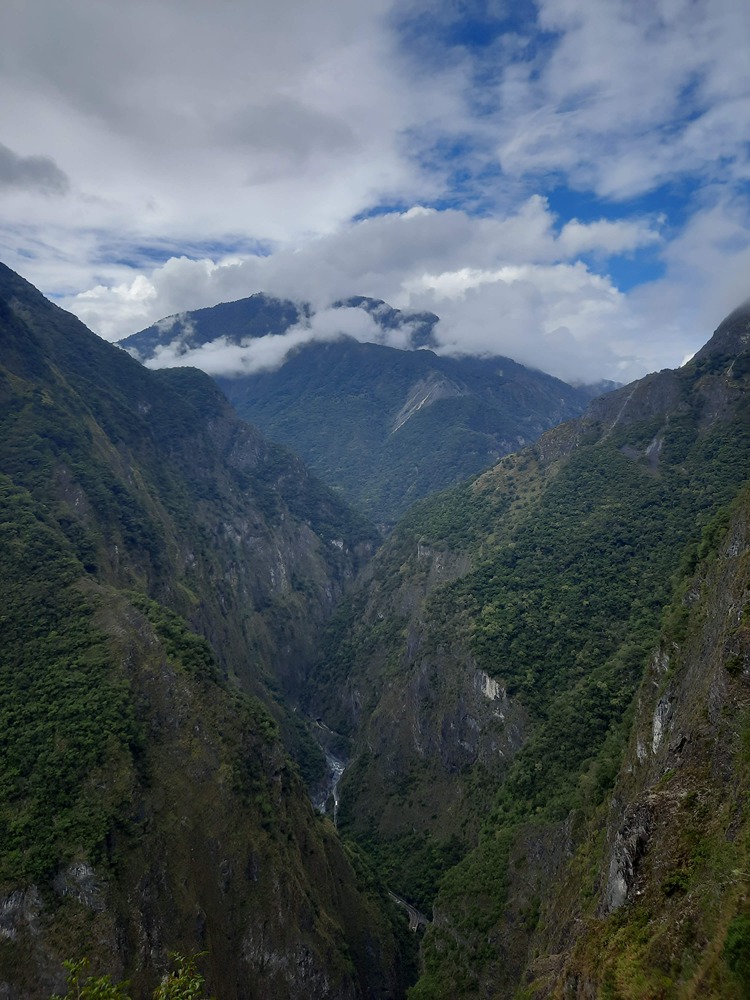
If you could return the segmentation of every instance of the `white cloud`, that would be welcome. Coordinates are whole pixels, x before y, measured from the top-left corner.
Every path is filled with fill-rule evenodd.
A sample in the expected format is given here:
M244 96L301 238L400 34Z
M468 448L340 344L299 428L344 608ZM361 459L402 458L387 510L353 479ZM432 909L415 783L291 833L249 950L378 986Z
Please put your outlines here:
M509 356L529 366L541 368L569 381L593 381L605 374L619 380L632 377L644 367L644 359L633 352L632 344L623 351L632 319L625 297L606 279L592 273L581 263L567 264L508 266L493 272L475 272L458 297L454 293L439 300L436 307L442 319L435 332L443 352Z
M161 367L169 358L223 372L275 366L294 347L308 339L330 339L344 332L358 339L407 348L412 331L407 327L384 334L369 315L361 309L326 309L332 302L355 293L384 299L399 308L435 311L442 319L435 332L441 349L448 353L504 354L568 378L630 377L647 369L651 358L634 344L634 320L625 298L611 282L574 259L582 249L629 249L658 241L658 231L645 223L575 222L556 235L556 222L543 198L533 197L504 219L476 219L458 211L410 211L373 218L270 256L222 262L174 259L153 270L147 282L72 298L66 304L89 322L98 317L94 327L121 338L161 317L262 291L298 301L310 301L318 311L309 325L280 337L247 343L241 350L222 343L208 354L178 360L171 349L158 358ZM129 322L123 326L123 310Z
M662 278L633 290L630 297L634 312L641 316L645 341L649 322L653 331L657 331L665 350L674 357L694 354L707 339L710 333L728 313L750 297L750 203L739 197L720 197L710 201L693 215L685 227L665 249L665 273ZM663 365L676 363L664 361Z
M511 63L498 86L499 116L492 121L498 132L497 152L504 169L513 175L549 171L566 174L574 186L592 190L605 197L630 198L677 176L727 176L747 170L750 127L750 77L746 70L747 45L750 41L750 13L742 0L661 0L645 5L626 0L539 0L539 24L556 37L535 59Z
M629 220L621 221L599 220L585 225L575 218L563 226L559 236L559 244L569 258L584 253L591 252L609 255L625 253L647 246L659 243L660 236L653 226L640 220Z
M159 332L170 332L178 323L181 327L181 336L168 344L157 347L152 358L146 362L147 367L155 369L167 367L197 367L213 375L241 375L276 369L283 364L290 352L303 345L315 341L332 341L348 336L362 342L384 343L404 348L409 346L408 332L404 330L383 331L370 314L360 308L342 307L325 309L312 315L309 321L300 324L281 334L272 334L255 338L248 338L239 344L232 343L223 337L194 349L185 349L184 334L191 332L184 316L177 315L167 318Z
M408 165L398 137L402 129L437 112L449 114L453 98L434 80L429 87L433 111L429 112L427 88L406 80L388 33L386 0L320 0L302 6L293 0L222 0L214 6L187 0L117 3L112 0L71 0L62 6L55 0L36 0L32 5L8 0L0 15L5 54L0 72L4 100L0 108L0 135L20 156L26 149L50 155L72 180L68 203L51 210L5 201L9 221L103 227L133 237L209 238L250 231L259 239L290 239L305 233L328 231L380 196L414 194L421 180Z
M169 367L197 367L212 375L240 375L275 369L281 365L290 351L312 339L309 330L297 329L282 335L270 335L241 344L235 344L222 337L195 349L185 351L181 341L177 340L167 345L157 347L153 358L146 362L147 367L154 369Z
M535 5L377 0L221 0L210 6L199 0L33 0L6 0L0 7L4 57L0 66L0 256L110 340L120 338L164 316L263 291L310 302L319 310L354 293L384 298L396 306L434 309L443 317L439 330L446 350L486 350L488 344L544 368L620 377L679 360L734 301L747 297L746 207L739 194L750 176L750 79L745 66L750 40L750 8L741 0L541 0ZM608 269L612 255L637 255L644 249L663 263L664 277L622 295ZM462 42L462 21L476 15L507 19L506 31L485 47ZM647 208L627 200L674 180L675 216L651 200ZM555 218L542 194L554 191L558 207L573 190L569 215ZM405 211L350 222L383 204L404 206ZM409 16L420 29L407 38L395 25ZM286 345L268 343L268 359L283 355ZM597 199L608 202L595 220Z

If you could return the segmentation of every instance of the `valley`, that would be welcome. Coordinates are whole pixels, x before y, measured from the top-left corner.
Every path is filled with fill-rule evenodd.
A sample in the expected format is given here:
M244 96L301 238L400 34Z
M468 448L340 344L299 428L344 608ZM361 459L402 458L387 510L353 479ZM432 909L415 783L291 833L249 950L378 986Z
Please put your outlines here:
M297 306L258 293L246 299L168 318L122 341L121 345L151 368L171 364L207 366L241 418L258 427L267 437L293 450L330 486L369 518L389 529L413 502L479 472L509 452L518 450L558 423L582 413L596 387L573 387L560 380L497 355L483 358L437 354L434 330L440 318L431 313L401 312L380 301L359 297L345 300L329 310L342 326L317 335L316 315L309 305ZM366 342L344 333L348 324L356 328L367 324ZM216 356L225 355L232 360L214 371Z
M750 679L750 309L731 313L692 360L596 397L507 360L444 359L430 350L431 314L406 316L366 299L345 300L346 308L377 312L388 330L409 326L413 350L342 339L301 347L276 371L218 383L190 366L152 370L96 337L8 269L0 266L1 568L0 994L10 1000L41 1000L65 989L63 959L91 958L91 973L129 980L133 997L151 996L175 951L198 958L209 992L220 999L329 997L338 1000L743 997L750 987L748 766ZM215 338L280 335L306 315L304 307L254 295L255 335L246 334L247 300L180 319L191 350ZM251 402L276 427L313 428L333 440L336 422L352 434L319 464L333 477L326 486L297 457L239 418L253 416ZM375 449L375 438L405 441L402 453ZM343 400L359 400L361 424L346 414ZM153 355L161 329L146 330Z

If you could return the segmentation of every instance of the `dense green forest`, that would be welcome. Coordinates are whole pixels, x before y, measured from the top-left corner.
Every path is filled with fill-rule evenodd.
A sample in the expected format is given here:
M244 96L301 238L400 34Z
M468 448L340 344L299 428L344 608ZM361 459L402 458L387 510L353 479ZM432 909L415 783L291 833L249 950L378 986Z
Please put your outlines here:
M605 398L584 421L551 432L536 446L509 457L472 483L421 502L403 519L377 560L377 570L330 627L326 651L314 676L313 703L353 740L353 761L342 782L341 826L369 847L394 885L439 916L425 938L423 976L413 993L414 998L470 996L492 981L499 996L512 995L511 981L523 970L525 944L539 921L540 896L532 891L514 916L523 930L511 932L506 920L519 892L511 875L522 842L569 837L565 824L579 823L609 797L634 722L634 696L662 630L666 645L681 643L691 614L684 598L692 572L724 536L732 504L750 471L750 421L746 367L718 348L676 373L663 373ZM471 689L479 672L495 683L508 737L490 753L454 713L456 700L484 731L501 725L486 715ZM454 563L453 579L440 580L434 568ZM363 693L359 712L350 710L354 691Z
M0 605L0 989L18 997L177 997L439 1000L602 996L617 999L748 996L750 917L745 891L750 849L747 805L750 650L750 396L746 310L732 315L689 365L653 375L593 402L583 418L557 427L484 473L413 505L376 555L379 534L291 455L239 421L212 381L193 369L150 372L50 304L13 273L0 268ZM309 795L326 796L332 756L344 766L337 820L313 813ZM390 892L423 912L415 935Z
M309 781L326 769L324 755L284 694L295 686L292 668L309 660L318 629L373 548L377 534L290 455L238 421L210 379L195 370L151 374L122 351L104 343L7 269L0 267L0 547L0 625L0 908L0 984L11 995L45 999L65 986L63 959L74 962L73 995L103 995L105 980L140 997L151 996L169 970L169 953L207 953L201 963L209 989L223 998L308 996L326 989L342 997L365 994L375 978L388 996L401 995L411 959L403 921L356 851L343 848L329 819L314 816L298 767L287 754L296 754Z

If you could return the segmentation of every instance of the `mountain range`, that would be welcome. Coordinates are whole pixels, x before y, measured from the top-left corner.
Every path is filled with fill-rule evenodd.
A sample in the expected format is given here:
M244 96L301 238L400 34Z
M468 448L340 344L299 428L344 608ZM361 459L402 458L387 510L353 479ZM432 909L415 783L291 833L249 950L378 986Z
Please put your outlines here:
M502 456L536 439L544 430L581 413L592 396L614 385L577 388L503 357L451 357L435 354L437 315L396 310L381 301L357 296L336 304L324 339L314 334L267 367L247 372L237 354L234 372L211 372L239 415L271 438L299 454L324 481L376 522L392 524L412 502L480 471ZM315 328L316 315L310 306L275 299L260 293L245 299L170 317L122 341L120 345L148 364L176 363L216 364L217 346L254 348L263 337L271 344L294 330ZM343 333L353 311L369 319L365 342Z
M7 268L0 267L0 489L0 600L0 996L40 1000L64 988L63 958L90 957L92 973L129 979L134 997L149 996L173 953L198 954L210 990L220 998L449 999L743 997L750 991L750 798L750 308L736 310L689 363L615 390L473 478L419 500L386 539L293 456L241 421L209 377L191 368L151 371L96 337ZM336 821L311 809L330 792L337 803Z

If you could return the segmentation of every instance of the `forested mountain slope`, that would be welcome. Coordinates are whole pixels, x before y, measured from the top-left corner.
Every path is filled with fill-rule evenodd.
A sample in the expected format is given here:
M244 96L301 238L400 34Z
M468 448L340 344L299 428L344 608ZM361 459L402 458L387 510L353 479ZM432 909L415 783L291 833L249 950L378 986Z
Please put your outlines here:
M563 425L470 483L417 505L398 526L361 587L329 631L325 653L310 679L310 709L352 739L352 760L342 782L341 824L372 850L392 886L435 914L423 946L423 973L413 998L513 997L532 963L547 956L547 984L555 982L578 925L565 917L599 892L600 865L609 863L588 822L598 803L605 803L620 764L634 715L633 700L677 587L714 548L727 525L725 513L750 474L750 311L743 309L729 317L695 359L678 371L662 371L595 401L582 419ZM678 599L667 621L678 642L683 627L700 628L700 613ZM554 910L572 857L582 858L566 908ZM736 669L734 682L742 690L743 669Z
M638 1000L644 996L729 998L747 996L750 989L750 908L746 894L750 861L750 565L750 491L746 488L704 541L703 556L693 574L682 579L637 696L634 726L609 808L593 815L578 840L581 845L566 865L563 876L542 899L532 949L553 958L530 964L528 996L568 997L608 996Z
M478 478L415 505L372 561L376 534L293 458L238 421L210 379L191 369L151 372L96 337L7 269L0 268L0 602L0 992L10 1000L45 998L62 984L61 958L89 953L97 970L131 978L133 996L147 996L167 964L169 950L201 952L212 992L223 998L401 998L411 977L404 925L387 900L388 888L432 917L421 941L421 972L409 1000L744 997L750 989L750 909L747 902L750 525L750 309L734 312L688 365L652 375L593 402L583 417L549 431ZM329 820L314 817L289 748L313 780L323 761L301 717L305 710L348 764L340 786L339 826L360 845L343 847Z
M396 330L409 347L401 350L383 343L361 343L351 337L302 344L274 369L243 372L239 363L236 374L217 376L218 383L241 416L300 455L330 485L375 520L392 524L412 502L486 468L500 457L536 439L545 430L582 412L591 394L503 357L481 358L439 356L425 347L434 346L432 331L439 317L428 313L399 312L376 300L356 297L338 305L367 311L384 337ZM150 363L166 345L173 345L170 354L222 341L242 345L263 336L276 336L312 318L312 309L260 295L171 317L122 341L122 345Z
M104 343L5 267L0 266L0 608L0 993L9 998L44 997L63 986L62 958L89 954L96 969L131 978L136 996L147 994L167 965L169 951L202 952L210 988L222 998L399 996L401 975L391 907L354 855L343 850L329 822L316 816L280 738L313 767L322 757L279 693L295 691L298 672L314 653L317 631L373 546L374 534L295 459L240 422L207 376L192 370L152 374L116 347Z

